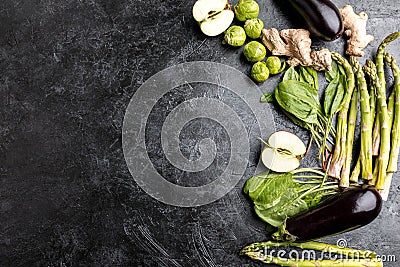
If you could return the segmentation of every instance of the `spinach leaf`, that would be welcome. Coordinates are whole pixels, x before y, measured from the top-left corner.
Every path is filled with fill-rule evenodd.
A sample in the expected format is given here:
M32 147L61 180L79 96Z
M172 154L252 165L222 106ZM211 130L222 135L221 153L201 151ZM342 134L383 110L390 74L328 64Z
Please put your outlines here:
M332 195L332 192L328 190L322 190L306 196L302 199L307 203L308 208L311 208L316 206L326 199L327 196Z
M309 85L317 90L318 90L318 75L317 71L310 67L305 66L301 66L299 67L300 77L300 81L302 81L309 84Z
M279 202L271 208L267 209L260 209L256 204L255 209L256 214L264 221L278 228L287 218L295 215L308 209L307 203L303 200L298 198L298 194L296 188L288 188L280 198Z
M339 67L336 61L332 61L331 66L331 71L325 71L325 76L328 82L330 82L334 79L335 79L338 74L339 74L339 69L338 69Z
M243 190L252 200L255 206L255 211L261 219L276 227L282 224L286 218L294 215L302 211L307 209L307 205L305 201L298 198L297 188L300 186L295 182L291 173L285 173L281 174L269 172L270 173L264 173L254 176L247 180Z
M270 103L274 101L275 100L274 96L274 92L269 92L264 94L263 94L260 99L261 102Z
M325 90L324 97L324 110L326 115L330 117L332 108L331 108L336 96L338 87L339 85L339 75L336 75L336 77L330 81L330 82L326 88Z
M315 184L301 183L294 178L292 173L282 173L266 172L254 176L247 180L244 187L244 193L248 195L253 202L256 214L265 222L275 227L279 227L286 219L305 211L324 201L325 197L335 192L329 189L322 189L317 185L317 190L313 191L316 187Z
M248 189L248 194L253 201L255 205L260 205L265 209L276 204L276 200L289 188L295 186L291 172L278 175L274 174L270 174L267 178L256 176L250 179L250 180L254 179L254 181L250 181L251 186Z
M318 122L318 114L321 110L320 104L318 98L318 92L314 89L308 84L300 81L292 80L286 80L279 83L275 90L275 98L280 106L285 110L304 122L313 124Z
M330 112L330 116L332 116L337 112L338 112L343 99L346 92L347 85L345 84L347 83L346 76L342 75L340 75L339 79L339 83L337 88L336 90L336 94L333 102L332 103L331 109Z
M265 172L254 176L248 179L245 184L244 189L243 189L245 194L250 194L254 192L266 182L268 182L274 178L275 178L281 175L282 174L271 172Z
M343 66L338 64L336 61L333 61L331 65L333 70L325 72L325 77L329 83L325 91L324 102L324 109L325 113L328 117L332 117L336 112L338 112L342 101L345 94L345 88L347 88L347 83L346 72Z
M285 73L283 77L283 81L288 80L296 80L298 81L300 77L299 73L297 73L296 69L295 71L295 67L292 66L288 68Z

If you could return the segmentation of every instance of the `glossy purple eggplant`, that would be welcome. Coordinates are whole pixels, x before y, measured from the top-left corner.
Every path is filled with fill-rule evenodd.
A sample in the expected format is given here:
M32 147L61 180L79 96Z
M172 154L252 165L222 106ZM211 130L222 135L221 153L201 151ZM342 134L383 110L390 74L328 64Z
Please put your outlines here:
M318 239L324 237L330 236L349 231L366 225L375 219L381 211L382 203L382 199L380 193L376 190L372 188L363 188L355 187L339 193L323 202L314 208L290 218L286 222L286 234L285 240L289 237L291 241L301 242Z
M308 29L312 34L321 39L327 41L332 41L338 38L343 34L344 28L343 21L340 13L338 9L334 3L328 0L288 0L291 4L304 19L308 27Z

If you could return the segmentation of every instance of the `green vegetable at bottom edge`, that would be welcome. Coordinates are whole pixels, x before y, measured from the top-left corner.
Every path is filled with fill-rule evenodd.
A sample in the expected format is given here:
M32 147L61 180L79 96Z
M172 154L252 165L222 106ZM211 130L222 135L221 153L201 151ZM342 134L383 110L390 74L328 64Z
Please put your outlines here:
M345 248L334 245L313 241L301 243L293 243L270 241L254 243L247 246L240 251L240 255L244 255L261 262L268 264L276 264L281 266L296 267L332 267L336 266L349 267L382 267L383 265L382 259L378 258L375 252L372 251L360 250L349 248ZM307 253L290 253L287 258L281 255L277 256L272 255L273 248L278 248L280 247L294 247L307 250ZM316 257L312 260L313 253L308 252L311 250L320 251L329 255L332 259L320 259Z

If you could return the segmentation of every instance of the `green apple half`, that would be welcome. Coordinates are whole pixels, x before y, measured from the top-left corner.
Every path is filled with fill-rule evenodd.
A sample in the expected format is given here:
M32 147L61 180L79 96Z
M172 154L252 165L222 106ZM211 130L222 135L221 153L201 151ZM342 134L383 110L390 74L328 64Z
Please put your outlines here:
M300 165L300 161L303 156L306 152L306 147L303 142L299 137L294 134L287 131L277 131L270 136L266 145L263 149L261 157L264 165L271 170L277 172L288 172L298 168Z
M203 33L209 36L215 36L220 34L224 32L231 24L234 18L234 13L231 9L230 3L226 0L198 0L193 7L192 12L194 19L198 22Z

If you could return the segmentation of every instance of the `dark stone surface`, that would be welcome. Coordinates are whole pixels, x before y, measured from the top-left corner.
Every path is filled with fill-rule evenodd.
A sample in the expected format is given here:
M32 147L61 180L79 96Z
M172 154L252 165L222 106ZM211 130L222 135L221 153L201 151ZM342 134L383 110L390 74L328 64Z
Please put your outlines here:
M214 203L194 208L183 208L166 205L147 195L134 181L127 168L122 151L121 132L124 114L130 100L140 86L155 73L175 64L189 61L204 60L224 63L247 74L250 68L241 55L241 50L222 46L220 37L206 38L191 17L193 1L91 0L45 0L17 1L3 0L0 4L0 217L0 266L258 266L253 262L238 255L238 251L246 244L265 239L264 227L251 212L251 207L240 191L244 182L255 170L256 156L247 174L231 192ZM371 224L358 230L325 240L334 243L339 238L346 238L349 246L375 250L382 255L394 255L400 260L399 208L400 178L396 173L389 199L384 205L381 215ZM367 11L370 17L367 30L377 38L366 50L366 57L371 57L384 36L399 29L399 10L397 1L352 1L334 1L339 6L349 3L358 11ZM198 158L196 144L201 138L213 136L219 145L220 164L215 164L214 175L223 170L228 156L229 146L225 130L209 120L192 121L182 132L182 153L189 157ZM181 174L181 181L173 175L180 171L164 163L158 141L150 142L158 136L149 134L148 139L154 165L169 181L192 186L212 181L209 170L196 176ZM260 1L260 18L265 21L265 27L301 27L302 23L296 16L289 18L286 6L275 1ZM277 129L290 129L306 139L308 134L289 123L279 110L271 106ZM170 96L163 100L174 106L189 97L184 90L177 90ZM330 43L316 41L315 46L343 51L344 39ZM148 124L160 128L163 108L157 106ZM278 76L259 86L262 91L272 91ZM257 143L258 132L254 131L249 137L256 155L260 147ZM388 48L396 57L400 58L399 42ZM247 124L256 126L256 120L246 113L243 117ZM310 157L303 164L316 165L315 159ZM397 266L396 262L389 262L384 266ZM229 98L233 106L236 100Z

